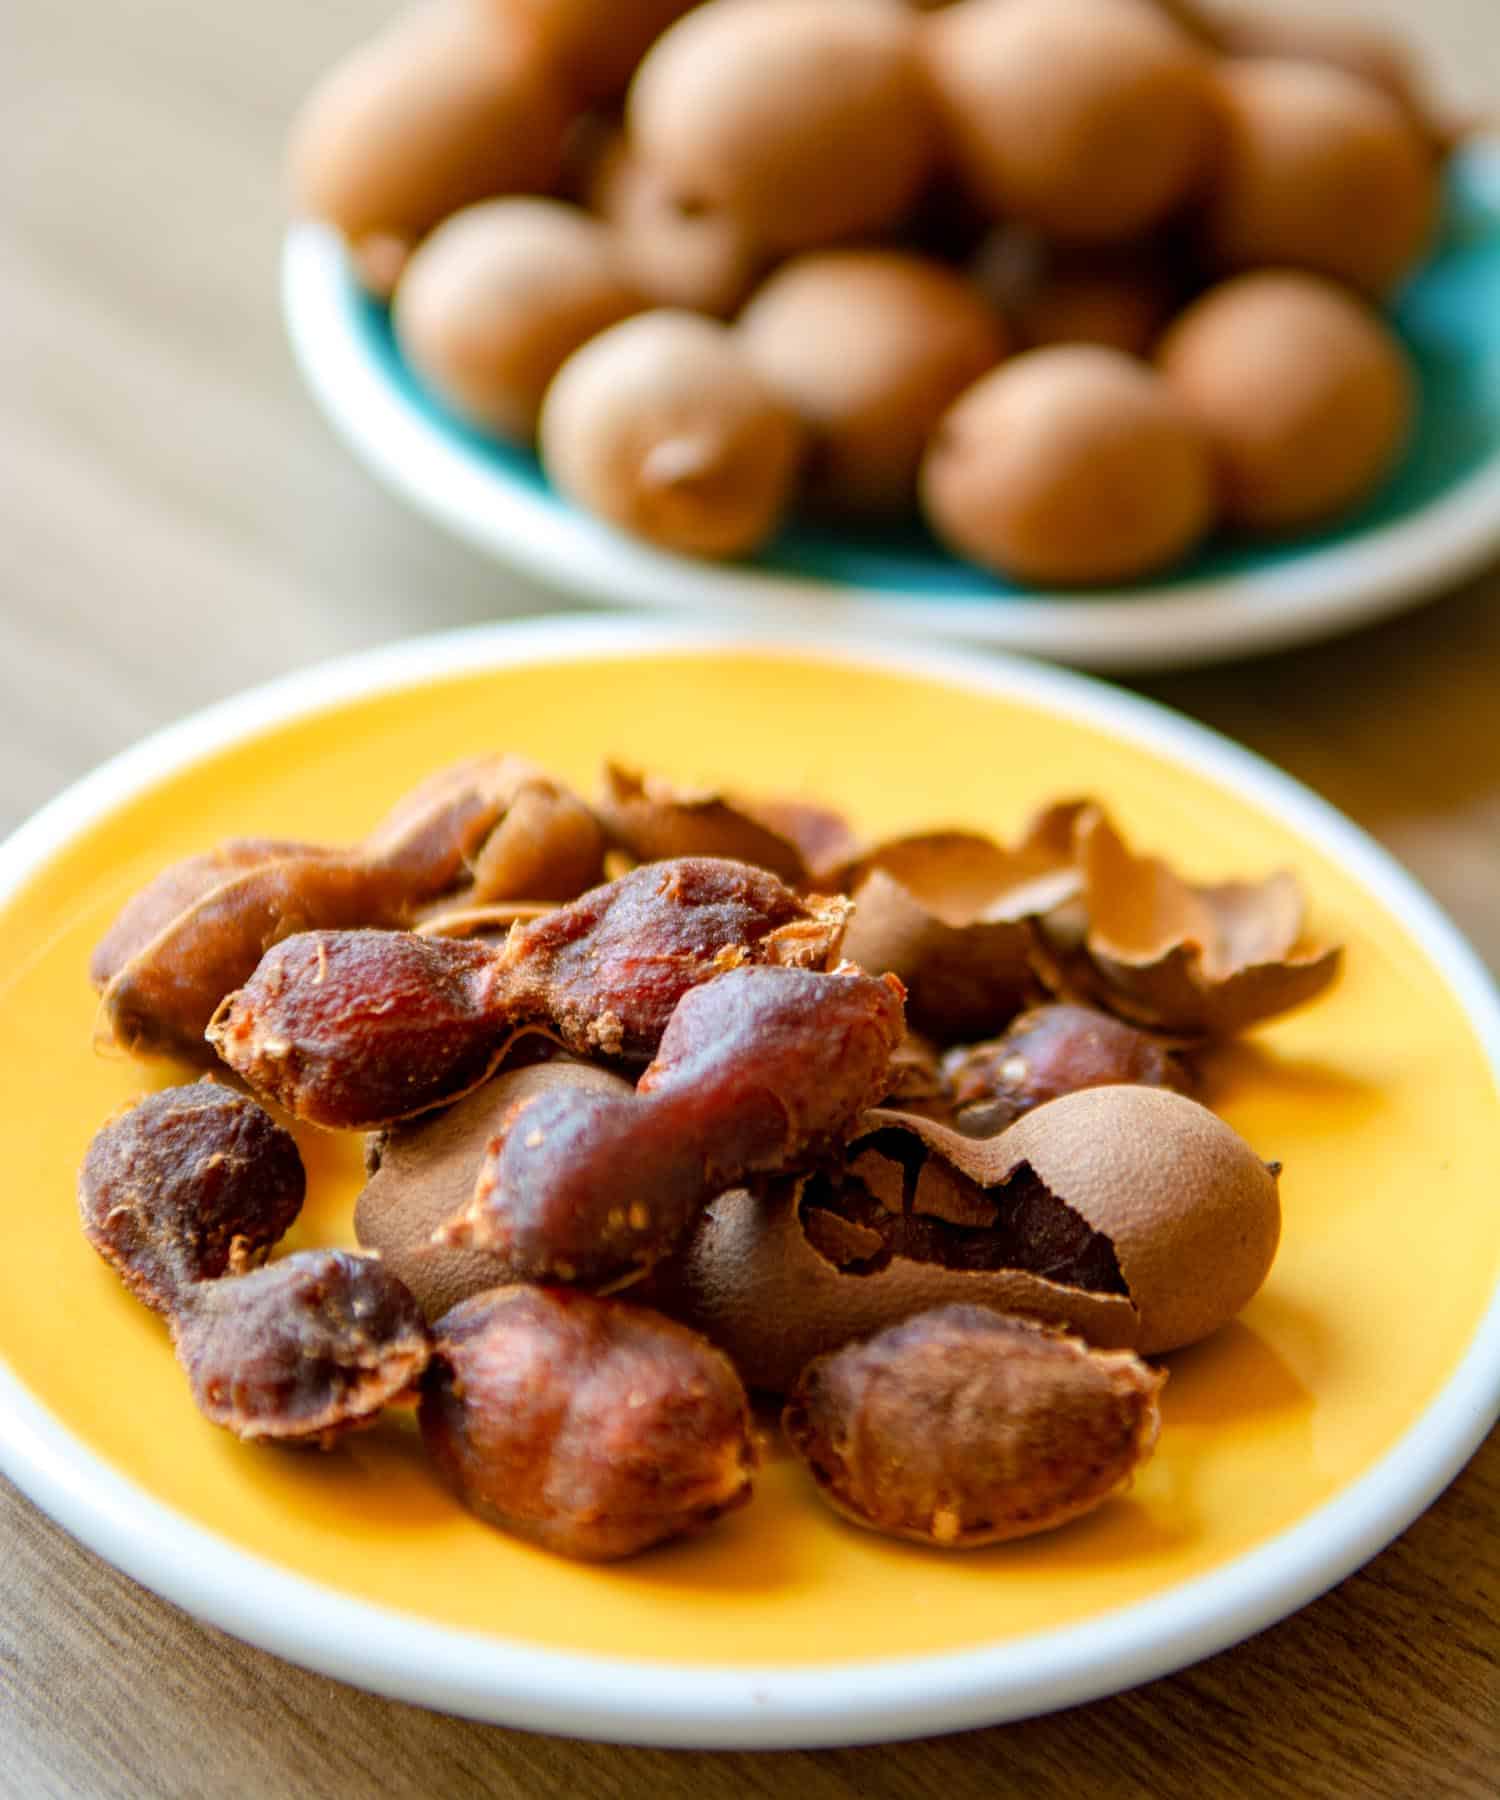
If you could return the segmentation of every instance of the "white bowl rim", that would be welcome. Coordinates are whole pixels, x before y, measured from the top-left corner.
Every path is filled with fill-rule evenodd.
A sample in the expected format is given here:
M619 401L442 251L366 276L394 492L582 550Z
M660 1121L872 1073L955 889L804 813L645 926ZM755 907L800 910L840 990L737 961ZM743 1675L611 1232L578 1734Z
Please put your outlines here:
M1390 1542L1451 1481L1500 1416L1500 1284L1460 1364L1420 1418L1374 1466L1296 1525L1214 1571L1139 1603L1060 1630L958 1652L825 1666L706 1668L567 1653L452 1628L358 1600L248 1553L153 1498L80 1443L0 1359L0 1471L76 1537L158 1594L230 1633L294 1662L394 1698L514 1726L613 1741L717 1748L810 1746L882 1741L997 1723L1087 1701L1155 1678L1240 1641L1310 1601ZM1445 979L1500 1080L1500 1002L1485 966L1434 902L1392 858L1334 808L1253 754L1159 706L1072 673L1006 658L839 643L824 635L636 619L508 622L401 642L297 672L213 706L145 739L67 789L0 845L0 903L84 829L153 784L251 735L374 694L427 685L453 674L569 659L768 648L845 666L872 667L1032 703L1188 763L1327 849L1412 933Z
M287 231L282 258L282 310L296 361L315 399L346 444L384 482L472 546L554 587L605 604L883 636L895 631L984 643L1103 671L1157 670L1265 653L1333 635L1399 612L1479 571L1500 549L1500 451L1419 511L1265 568L1191 582L1133 587L1117 595L1050 594L1032 599L941 598L921 593L863 589L743 564L716 564L660 551L554 502L486 463L395 386L362 332L351 329L347 262L335 233L304 221ZM1500 140L1477 140L1465 149L1482 183L1500 194Z

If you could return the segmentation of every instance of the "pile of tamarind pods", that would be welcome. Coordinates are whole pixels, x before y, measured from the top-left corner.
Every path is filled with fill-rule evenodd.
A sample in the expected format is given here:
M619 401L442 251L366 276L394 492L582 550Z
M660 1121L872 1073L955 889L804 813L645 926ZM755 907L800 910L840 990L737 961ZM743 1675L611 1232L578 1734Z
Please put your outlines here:
M140 1301L160 1313L205 1416L251 1441L325 1446L413 1400L435 1469L477 1515L557 1552L609 1559L696 1531L749 1498L757 1456L751 1392L782 1396L786 1437L829 1504L860 1525L948 1549L1050 1529L1104 1502L1151 1451L1159 1426L1160 1356L1211 1333L1246 1305L1270 1272L1281 1230L1277 1171L1190 1093L1197 1049L1310 999L1337 977L1339 951L1303 941L1303 901L1293 876L1197 886L1130 848L1095 801L1048 805L1013 845L954 829L864 843L834 810L810 803L687 790L611 763L592 804L523 759L496 755L439 772L352 847L236 839L169 869L126 905L94 956L103 1032L129 1051L195 1062L209 1077L158 1091L101 1127L79 1176L84 1233ZM355 1225L362 1251L272 1252L300 1211L306 1183L294 1126L368 1133Z

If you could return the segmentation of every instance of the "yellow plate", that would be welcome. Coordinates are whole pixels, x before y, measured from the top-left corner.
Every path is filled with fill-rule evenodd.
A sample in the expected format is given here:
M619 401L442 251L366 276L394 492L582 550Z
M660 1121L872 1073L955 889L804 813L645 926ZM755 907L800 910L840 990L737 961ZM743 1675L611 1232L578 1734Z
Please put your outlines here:
M875 1738L1015 1716L1136 1682L1246 1634L1327 1586L1396 1533L1457 1469L1494 1419L1500 1386L1498 1012L1486 975L1428 900L1364 837L1301 789L1208 733L1082 679L1018 664L718 640L657 625L572 622L435 639L296 677L163 734L64 796L0 851L0 1031L9 1053L0 1120L12 1157L6 1257L0 1261L0 1465L72 1530L153 1587L227 1628L303 1662L386 1691L508 1722L653 1742L786 1744ZM1260 1153L1283 1160L1284 1240L1271 1280L1238 1322L1171 1362L1160 1448L1127 1497L1051 1537L949 1558L861 1533L824 1512L793 1463L772 1461L752 1504L700 1540L606 1570L567 1564L476 1524L430 1479L409 1423L387 1423L327 1457L248 1449L200 1420L156 1320L133 1302L80 1238L74 1175L90 1135L111 1112L182 1072L95 1054L86 956L117 906L161 865L231 834L350 840L428 769L497 746L520 750L586 788L610 752L683 779L831 799L871 832L952 821L1009 835L1041 800L1088 791L1104 798L1133 838L1207 877L1294 867L1310 891L1314 928L1348 944L1347 973L1333 993L1232 1053L1217 1104ZM357 1142L309 1135L310 1202L291 1243L347 1242L361 1162Z

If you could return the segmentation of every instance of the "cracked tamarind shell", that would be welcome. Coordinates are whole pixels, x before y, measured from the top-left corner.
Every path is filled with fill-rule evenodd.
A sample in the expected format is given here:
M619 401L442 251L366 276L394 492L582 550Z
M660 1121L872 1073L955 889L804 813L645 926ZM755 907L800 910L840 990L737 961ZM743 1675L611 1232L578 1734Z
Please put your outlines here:
M1065 1326L1098 1348L1131 1348L1149 1356L1196 1342L1233 1317L1261 1286L1274 1257L1281 1227L1276 1175L1231 1128L1201 1105L1169 1090L1122 1086L1079 1091L1038 1107L995 1138L976 1141L918 1115L879 1110L865 1116L870 1131L902 1130L927 1148L911 1203L934 1218L983 1220L985 1201L1003 1202L1006 1183L1025 1177L1108 1243L1124 1291L1101 1291L1021 1269L960 1267L897 1255L866 1273L850 1272L816 1249L802 1223L806 1184L771 1183L758 1194L743 1188L716 1199L689 1245L653 1284L652 1302L695 1326L726 1350L749 1385L785 1392L808 1360L932 1307L957 1301L978 1304Z
M1037 1107L995 1138L971 1143L941 1124L915 1117L905 1127L981 1188L995 1186L1025 1163L1046 1188L1109 1240L1140 1325L1132 1348L1151 1356L1198 1342L1238 1313L1261 1287L1274 1260L1282 1227L1277 1175L1228 1124L1203 1105L1170 1089L1123 1085L1077 1091ZM874 1112L866 1123L900 1123L898 1115Z
M808 1185L805 1177L732 1190L712 1202L686 1249L670 1264L661 1266L633 1296L696 1328L727 1353L749 1388L785 1394L810 1360L934 1307L960 1301L1046 1321L1062 1321L1100 1348L1131 1348L1137 1343L1140 1322L1129 1298L1118 1293L1092 1293L1017 1269L976 1270L899 1257L869 1274L844 1271L814 1247L803 1224Z

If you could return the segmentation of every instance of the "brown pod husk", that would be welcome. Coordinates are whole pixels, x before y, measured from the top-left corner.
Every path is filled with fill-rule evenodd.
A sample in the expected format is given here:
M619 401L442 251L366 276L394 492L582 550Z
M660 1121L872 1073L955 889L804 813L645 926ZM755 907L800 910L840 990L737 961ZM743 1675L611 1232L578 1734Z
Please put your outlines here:
M982 833L959 829L942 829L901 834L861 848L823 869L824 879L846 892L853 892L873 870L882 870L917 892L928 893L946 910L964 914L981 912L996 896L1054 876L1062 877L1074 860L1073 840L1076 823L1095 803L1085 797L1050 803L1032 816L1015 845L1009 849Z
M102 990L101 1021L107 1035L135 1054L171 1053L201 1062L213 1060L203 1035L221 999L248 979L267 948L299 930L406 926L425 909L519 897L540 900L571 898L600 877L603 833L581 802L520 757L493 754L442 769L405 795L361 843L344 849L240 839L172 866L128 902L94 952L90 975Z
M100 998L100 1032L134 1055L176 1055L195 1062L213 1062L213 1053L203 1037L221 1000L250 976L266 950L290 933L310 925L333 930L364 925L391 926L400 922L411 886L399 870L370 867L323 852L311 851L278 858L230 877L197 898L111 976Z
M496 902L514 899L562 902L572 900L603 880L604 832L591 810L569 789L537 771L518 785L504 814L472 861L469 892L474 902Z
M996 1028L1039 993L1034 954L1034 933L1027 918L950 925L939 919L894 878L877 869L855 892L856 911L846 943L847 954L865 968L896 973L908 989L910 1016L919 1029L943 1042L974 1037Z
M1125 1486L1155 1445L1160 1425L1158 1394L1167 1377L1128 1351L1101 1351L1035 1323L972 1306L950 1305L920 1315L814 1362L800 1374L783 1415L783 1427L826 1502L843 1516L868 1529L944 1549L968 1549L1050 1530L1092 1511Z
M89 977L97 989L104 989L122 969L175 920L228 881L283 857L320 854L315 846L264 839L234 839L170 866L126 901L91 954Z
M1258 883L1188 884L1158 859L1134 855L1103 813L1095 808L1078 820L1077 838L1088 919L1087 950L1105 1005L1140 1024L1178 1034L1227 1037L1310 999L1332 983L1341 967L1341 949L1303 943L1304 904L1297 880L1285 871Z
M412 1292L430 1322L472 1295L513 1280L502 1257L484 1250L439 1248L430 1242L436 1229L470 1203L487 1146L516 1107L561 1087L628 1097L633 1091L630 1082L602 1068L560 1056L553 1060L505 1071L442 1112L396 1126L372 1140L369 1178L356 1203L353 1225L361 1247L376 1252Z
M466 884L469 866L524 785L541 774L526 759L503 753L475 757L439 769L401 797L353 851L333 854L356 855L370 864L404 870L423 888L436 895Z
M1036 921L1068 903L1079 891L1080 876L1048 846L1028 842L1011 851L978 834L948 830L895 839L864 854L840 872L855 894L855 914L845 941L845 955L874 972L894 971L908 988L908 1014L915 1028L943 1042L976 1039L1001 1027L1019 1008L1042 995L1041 953Z
M832 875L856 850L857 842L852 826L844 815L835 809L801 798L758 797L747 803L742 797L739 804L748 807L755 820L795 846L800 853L814 883L826 890L833 888Z
M1000 1189L1024 1166L1058 1199L1108 1241L1140 1325L1132 1346L1148 1356L1182 1347L1208 1335L1239 1312L1260 1288L1272 1266L1280 1236L1281 1216L1276 1175L1224 1121L1192 1099L1165 1088L1109 1085L1068 1094L1028 1112L995 1138L974 1139L920 1116L880 1110L865 1116L871 1130L897 1128L919 1139L932 1154L924 1168L939 1180L988 1191ZM1081 1319L1072 1322L1092 1341L1101 1342Z
M509 753L479 757L440 771L406 796L358 847L365 860L408 868L427 891L445 896L444 904L484 904L509 900L564 901L575 897L602 879L604 834L593 814L573 792L526 759Z
M767 869L793 886L807 882L810 870L794 838L757 817L754 804L715 790L678 789L666 781L606 762L597 809L615 842L642 863L688 856L722 857Z

